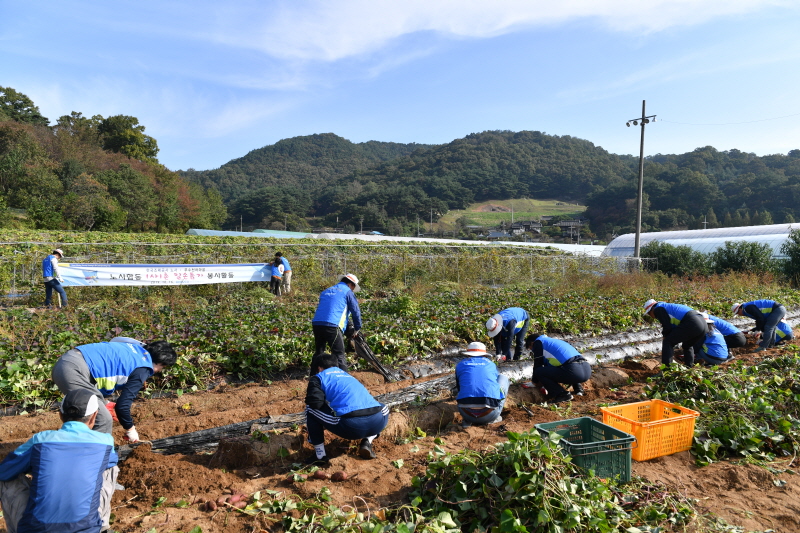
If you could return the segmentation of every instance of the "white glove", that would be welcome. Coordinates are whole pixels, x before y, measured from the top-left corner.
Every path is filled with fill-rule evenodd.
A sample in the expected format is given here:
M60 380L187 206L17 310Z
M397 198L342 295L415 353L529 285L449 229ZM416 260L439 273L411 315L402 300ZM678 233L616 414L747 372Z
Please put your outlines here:
M126 434L124 438L132 443L138 442L139 440L139 435L134 425L130 429L126 430Z

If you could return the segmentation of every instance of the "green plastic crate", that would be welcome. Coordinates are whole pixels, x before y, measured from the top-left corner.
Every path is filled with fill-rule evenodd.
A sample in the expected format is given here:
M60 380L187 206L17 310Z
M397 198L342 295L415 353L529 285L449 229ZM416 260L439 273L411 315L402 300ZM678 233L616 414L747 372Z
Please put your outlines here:
M613 477L618 476L623 483L631 480L631 452L635 438L627 433L589 417L578 418L538 424L534 427L546 438L551 432L561 435L560 445L573 459L573 463L586 470L593 470L598 477Z

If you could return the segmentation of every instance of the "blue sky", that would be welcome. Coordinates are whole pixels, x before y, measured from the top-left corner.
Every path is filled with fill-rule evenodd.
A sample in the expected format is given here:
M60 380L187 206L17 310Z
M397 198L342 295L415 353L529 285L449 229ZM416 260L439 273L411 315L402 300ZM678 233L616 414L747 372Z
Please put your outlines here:
M122 114L136 116L160 145L159 160L171 169L213 169L254 149L294 136L331 132L355 142L377 141L443 143L483 130L531 130L586 139L616 154L639 154L639 128L625 128L626 120L639 116L643 99L647 100L647 114L657 114L659 122L647 126L645 154L686 152L707 144L723 151L734 148L762 155L800 149L800 2L773 0L434 0L244 1L30 1L6 0L0 3L0 84L28 94L51 121L76 110L87 116Z

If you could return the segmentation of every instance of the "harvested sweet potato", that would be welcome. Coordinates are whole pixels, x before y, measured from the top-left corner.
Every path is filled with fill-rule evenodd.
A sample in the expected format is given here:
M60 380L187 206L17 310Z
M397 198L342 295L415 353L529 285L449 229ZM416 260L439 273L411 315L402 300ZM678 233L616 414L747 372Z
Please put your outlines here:
M322 470L318 470L314 472L313 477L316 479L326 480L330 478L330 475L326 472Z
M347 473L343 471L336 471L331 477L332 480L337 482L346 480L348 477Z

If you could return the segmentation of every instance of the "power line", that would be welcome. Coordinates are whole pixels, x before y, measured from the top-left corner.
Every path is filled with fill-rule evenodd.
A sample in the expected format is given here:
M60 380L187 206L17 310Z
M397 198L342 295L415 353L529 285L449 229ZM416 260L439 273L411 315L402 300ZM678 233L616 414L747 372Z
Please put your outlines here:
M800 116L800 113L796 113L779 117L768 118L742 122L716 123L691 123L679 122L662 119L659 121L670 123L682 125L703 126L717 126L736 125L749 124L761 122L777 120L799 116Z

